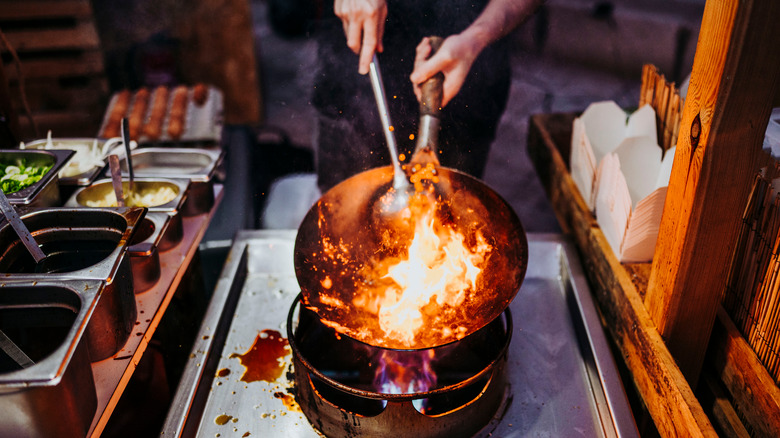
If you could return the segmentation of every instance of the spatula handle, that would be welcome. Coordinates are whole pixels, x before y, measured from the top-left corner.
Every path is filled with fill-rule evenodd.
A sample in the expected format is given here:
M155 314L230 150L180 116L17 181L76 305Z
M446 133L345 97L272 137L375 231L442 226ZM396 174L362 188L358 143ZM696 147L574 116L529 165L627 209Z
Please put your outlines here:
M438 118L440 114L443 95L443 87L444 77L443 73L439 72L421 84L420 114L434 116ZM428 37L432 49L429 57L433 56L439 49L442 45L443 39L437 36Z

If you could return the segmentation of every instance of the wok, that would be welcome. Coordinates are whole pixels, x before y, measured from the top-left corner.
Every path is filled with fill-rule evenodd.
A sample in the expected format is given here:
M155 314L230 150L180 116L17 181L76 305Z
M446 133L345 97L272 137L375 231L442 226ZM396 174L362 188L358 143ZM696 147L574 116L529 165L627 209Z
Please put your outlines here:
M323 323L352 338L376 347L412 350L435 347L456 341L478 330L500 315L516 295L524 277L528 260L527 240L522 224L514 211L504 199L480 180L454 169L439 166L435 155L441 92L441 77L424 83L421 107L421 127L415 154L411 160L434 163L437 178L427 189L436 197L434 213L437 224L462 233L466 246L472 248L484 242L492 247L481 264L482 270L475 283L466 289L466 298L456 306L436 304L436 300L431 300L423 316L423 329L416 332L413 339L401 341L387 334L379 324L376 303L388 289L387 262L404 258L411 240L410 229L395 221L383 220L376 207L393 187L394 170L392 166L374 168L348 178L323 194L307 213L298 229L294 252L295 273L303 296L303 304L318 314ZM431 104L431 96L440 102Z

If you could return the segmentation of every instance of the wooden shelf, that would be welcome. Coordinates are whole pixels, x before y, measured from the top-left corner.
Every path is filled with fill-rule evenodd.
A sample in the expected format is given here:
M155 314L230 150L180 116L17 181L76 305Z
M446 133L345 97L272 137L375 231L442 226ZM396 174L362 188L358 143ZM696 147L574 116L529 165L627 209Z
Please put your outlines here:
M105 105L109 93L100 41L89 0L10 0L4 2L0 12L0 26L9 45L19 57L25 97L38 130L37 134L23 109L21 83L16 64L10 51L0 43L0 50L16 113L19 120L22 141L45 137L49 129L55 137L90 136L97 132L101 110Z

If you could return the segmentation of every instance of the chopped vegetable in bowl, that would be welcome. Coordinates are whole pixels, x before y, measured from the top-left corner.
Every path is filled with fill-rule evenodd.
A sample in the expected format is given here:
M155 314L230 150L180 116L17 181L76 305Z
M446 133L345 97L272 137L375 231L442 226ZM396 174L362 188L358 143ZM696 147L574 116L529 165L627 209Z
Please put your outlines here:
M43 166L37 165L27 165L26 160L21 159L11 161L0 161L0 188L4 193L8 194L17 192L32 185L40 180L52 167L52 165L47 165Z

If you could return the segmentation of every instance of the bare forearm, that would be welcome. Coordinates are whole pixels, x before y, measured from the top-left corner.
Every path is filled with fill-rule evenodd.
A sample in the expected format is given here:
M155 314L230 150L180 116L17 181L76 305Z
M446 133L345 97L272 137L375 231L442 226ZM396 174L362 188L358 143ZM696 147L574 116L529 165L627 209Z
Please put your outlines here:
M474 61L487 46L508 34L533 13L542 0L491 0L476 20L462 32L446 38L438 52L429 59L430 47L426 38L417 47L415 63L415 68L410 76L410 80L415 86L415 92L419 95L419 84L438 72L442 72L445 77L443 88L443 107L458 93Z
M491 0L477 19L466 29L460 34L473 40L477 45L478 51L482 50L487 46L510 33L528 17L529 17L542 2L542 0Z

